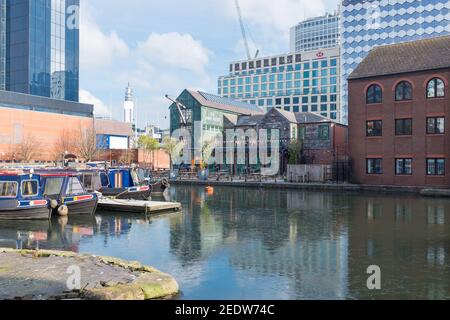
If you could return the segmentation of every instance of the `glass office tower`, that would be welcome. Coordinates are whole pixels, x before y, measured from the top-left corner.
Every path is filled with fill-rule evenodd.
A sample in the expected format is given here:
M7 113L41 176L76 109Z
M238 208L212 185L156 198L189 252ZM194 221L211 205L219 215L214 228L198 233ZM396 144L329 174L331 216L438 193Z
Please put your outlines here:
M79 79L79 0L6 0L6 52L5 75L5 90L69 101L78 101Z
M340 39L339 25L340 23L340 17L337 11L333 14L327 14L324 16L317 17L303 21L290 29L290 42L291 52L306 51L335 47L339 45Z
M5 90L5 75L6 69L6 0L0 0L0 90Z
M273 108L294 112L312 112L337 121L340 117L340 52L339 47L320 50L294 53L234 62L229 65L229 75L219 77L218 84L218 94L221 96L256 105L267 110Z
M343 122L347 124L348 114L348 89L347 78L357 66L367 55L370 50L376 46L399 43L450 34L450 0L344 0L341 9L341 34L342 92L342 100Z

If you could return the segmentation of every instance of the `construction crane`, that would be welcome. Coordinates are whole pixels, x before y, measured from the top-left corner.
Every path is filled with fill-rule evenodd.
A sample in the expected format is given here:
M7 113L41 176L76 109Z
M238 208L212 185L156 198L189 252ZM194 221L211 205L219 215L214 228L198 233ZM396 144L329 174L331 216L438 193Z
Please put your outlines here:
M188 109L187 107L175 99L171 98L170 96L166 94L165 97L176 105L180 116L181 124L182 125L186 127L188 127L188 121L190 121L189 116L187 111Z
M248 60L250 60L252 59L249 46L248 40L245 27L243 18L240 5L239 2L239 0L235 0L236 7L238 15L240 25L243 39L246 52ZM257 50L255 55L255 59L257 58L259 54L259 50Z

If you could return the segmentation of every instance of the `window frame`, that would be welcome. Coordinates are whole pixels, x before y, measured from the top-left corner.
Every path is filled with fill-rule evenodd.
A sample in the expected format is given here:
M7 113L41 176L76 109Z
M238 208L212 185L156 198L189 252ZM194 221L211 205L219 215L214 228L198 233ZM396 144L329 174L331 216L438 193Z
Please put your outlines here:
M445 125L445 117L441 116L437 116L439 117L427 117L426 120L426 134L429 135L444 135L446 130ZM437 132L438 126L438 119L443 119L444 127L442 132ZM430 127L429 126L429 120L434 120L434 124L433 127L434 131L432 132L429 131Z
M426 175L428 176L432 176L441 177L446 176L446 158L427 158L426 161ZM440 161L444 161L444 170L442 174L439 174L437 168L438 170L438 162ZM430 161L434 161L434 173L429 173L429 163Z
M380 85L376 84L373 84L369 86L366 92L366 103L367 105L374 104L381 104L383 101L383 91ZM373 91L373 101L369 101L369 94L371 91L372 89ZM377 95L376 94L376 89L379 89L379 93L380 95L379 100L376 99Z
M396 102L405 101L409 101L413 100L413 89L412 84L408 81L405 80L398 83L395 89L395 100ZM410 92L410 97L408 98L406 98L406 90L409 86ZM398 90L401 89L401 97L399 100L398 95Z
M426 98L428 99L445 98L446 96L446 88L444 80L443 80L439 77L434 77L427 82L426 89ZM441 96L438 95L438 81L442 82L442 84L444 88L444 94ZM433 81L434 83L433 87L434 91L434 95L430 97L429 94L430 85Z
M21 182L20 189L20 193L23 198L31 198L35 197L39 195L40 189L39 181L35 179L29 179L25 180L22 180ZM36 182L37 188L37 192L35 194L31 195L24 195L23 192L23 184L27 182Z
M329 125L319 125L318 129L319 139L320 140L329 140L330 138L330 129ZM326 135L323 135L323 133L326 133Z
M19 193L18 186L19 188L19 183L16 181L0 181L0 182L5 183L11 183L15 185L15 196L0 196L0 199L16 199L18 197Z
M83 195L86 191L84 186L83 184L78 177L69 177L67 182L64 194L67 197ZM71 187L72 185L71 181L74 180L78 181L78 182L81 187L81 191L80 193L76 193L70 192L69 194L69 190L73 187Z
M413 119L411 118L404 118L402 119L395 119L395 136L411 136L413 133ZM410 133L405 133L405 122L408 121L410 122ZM398 126L398 122L401 122L402 124L402 129L403 129L401 133L399 133Z
M367 158L366 161L366 174L369 175L382 175L383 173L383 158ZM372 171L374 172L370 172L369 168L371 167L369 165L370 161L380 161L380 162L379 166L380 170L379 172L375 172L375 170ZM376 167L374 164L373 169L377 168Z
M383 120L370 120L366 121L366 137L382 137L383 135ZM380 134L369 134L369 129L368 131L369 126L369 122L370 123L372 122L374 123L373 127L375 130L375 123L380 123L381 125L381 129Z
M411 158L396 158L395 161L395 172L396 176L412 176L413 174L413 159ZM407 160L411 161L411 173L406 173L405 170L406 166L405 165ZM402 172L398 172L398 161L402 161L403 167L402 165L403 170Z

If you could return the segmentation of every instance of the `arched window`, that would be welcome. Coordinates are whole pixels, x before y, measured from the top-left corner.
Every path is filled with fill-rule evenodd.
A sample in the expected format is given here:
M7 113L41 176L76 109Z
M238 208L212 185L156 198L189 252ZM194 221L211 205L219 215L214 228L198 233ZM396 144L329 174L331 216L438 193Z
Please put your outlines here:
M427 98L433 98L444 97L445 95L445 85L442 79L438 78L433 78L428 82L427 89Z
M366 100L367 104L383 103L382 102L382 90L380 86L375 84L369 87L367 91Z
M412 87L410 83L406 81L403 81L399 83L396 88L396 93L395 97L396 101L412 100Z

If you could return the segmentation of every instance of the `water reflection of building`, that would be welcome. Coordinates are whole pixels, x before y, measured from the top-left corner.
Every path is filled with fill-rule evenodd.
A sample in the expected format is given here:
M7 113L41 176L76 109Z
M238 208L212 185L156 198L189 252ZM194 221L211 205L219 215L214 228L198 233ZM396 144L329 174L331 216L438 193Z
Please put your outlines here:
M174 254L185 263L195 263L201 260L207 260L212 253L226 245L231 267L244 272L255 272L264 276L279 276L288 278L291 282L294 295L300 298L345 298L347 290L347 236L345 217L333 214L333 206L341 202L342 198L335 194L306 194L305 202L296 201L296 197L304 196L302 192L286 192L262 190L248 190L222 188L210 199L201 188L185 188L179 187L174 195L175 199L188 199L183 205L187 213L172 221L171 230L171 248Z
M441 199L430 199L407 197L396 198L384 196L372 197L355 197L352 203L352 214L349 220L349 289L352 296L363 299L379 298L386 299L445 299L450 297L450 284L442 279L450 279L449 261L450 251L448 243L448 236L450 216L450 201ZM382 273L382 291L368 291L366 285L367 277L366 270L369 265L377 265L381 267Z

